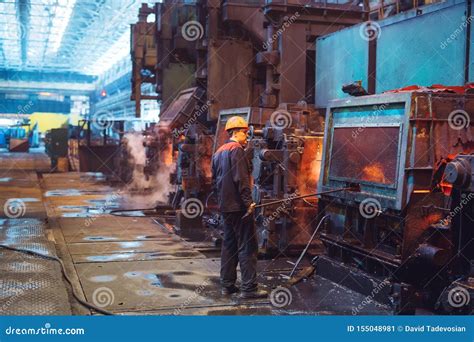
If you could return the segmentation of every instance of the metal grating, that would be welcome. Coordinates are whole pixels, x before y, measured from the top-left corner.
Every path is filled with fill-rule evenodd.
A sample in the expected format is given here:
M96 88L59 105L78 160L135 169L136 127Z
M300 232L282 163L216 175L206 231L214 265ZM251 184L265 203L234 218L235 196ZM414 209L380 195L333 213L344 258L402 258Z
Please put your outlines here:
M68 295L62 276L60 265L55 261L5 249L0 249L0 272L2 276L0 280L0 315L71 315L71 310ZM46 239L44 224L37 220L7 220L0 228L0 244L6 245L10 247L28 250L47 255L56 256L54 245Z

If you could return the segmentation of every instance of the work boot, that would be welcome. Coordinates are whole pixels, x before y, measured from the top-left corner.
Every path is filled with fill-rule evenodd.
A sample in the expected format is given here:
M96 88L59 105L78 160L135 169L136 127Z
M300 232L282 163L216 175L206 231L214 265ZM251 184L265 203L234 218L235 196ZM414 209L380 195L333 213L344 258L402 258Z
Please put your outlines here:
M230 295L234 293L236 293L240 291L240 289L234 285L233 285L229 287L222 287L222 289L221 291L222 295Z
M268 296L268 292L264 290L257 290L253 291L242 291L240 295L240 298L245 299L256 299L267 298Z

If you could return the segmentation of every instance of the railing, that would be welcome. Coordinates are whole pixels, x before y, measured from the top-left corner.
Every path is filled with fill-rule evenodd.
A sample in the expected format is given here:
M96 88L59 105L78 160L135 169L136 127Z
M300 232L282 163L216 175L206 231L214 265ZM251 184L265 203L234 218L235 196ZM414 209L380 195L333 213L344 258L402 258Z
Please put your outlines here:
M408 10L415 9L421 6L437 3L443 2L446 0L413 0L409 1L397 0L377 0L373 1L369 1L370 15L371 20L380 20L388 17Z
M276 4L289 5L297 6L324 5L324 6L329 5L335 5L333 4L339 5L352 4L356 5L357 4L353 1L349 0L267 0L265 1L266 5Z

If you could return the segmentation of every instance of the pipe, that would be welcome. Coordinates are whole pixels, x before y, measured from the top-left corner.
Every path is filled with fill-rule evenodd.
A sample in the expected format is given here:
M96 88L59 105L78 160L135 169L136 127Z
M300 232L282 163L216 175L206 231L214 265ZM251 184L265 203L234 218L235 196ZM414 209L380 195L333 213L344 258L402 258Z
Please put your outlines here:
M302 252L296 263L289 276L291 278L296 270L299 264L309 248L309 247L318 231L324 220L331 216L330 215L326 215L321 219L319 223L308 242L305 248Z
M342 188L340 189L332 190L316 193L299 196L289 198L270 202L257 205L248 209L246 213L242 218L243 219L247 218L249 216L253 213L254 209L277 204L285 202L290 202L297 199L301 199L309 197L315 196L332 193L344 191L346 190L351 191L361 191L359 190L361 189L354 186L352 187Z
M274 205L279 203L291 201L299 199L321 195L326 194L344 191L346 190L351 191L357 191L357 189L353 187L347 187L349 188L344 188L316 193L309 194L293 197L288 198L286 199L278 200L266 203L260 204L255 206L255 208L257 208Z

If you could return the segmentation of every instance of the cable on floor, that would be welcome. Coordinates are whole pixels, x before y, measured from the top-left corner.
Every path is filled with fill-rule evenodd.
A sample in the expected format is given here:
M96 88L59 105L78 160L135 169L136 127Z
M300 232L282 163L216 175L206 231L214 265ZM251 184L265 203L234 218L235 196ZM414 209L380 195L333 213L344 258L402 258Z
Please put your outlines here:
M114 315L112 312L105 310L94 305L88 302L81 299L77 294L74 289L72 282L66 273L66 270L63 261L57 257L53 256L46 255L29 250L18 248L13 247L1 244L0 243L0 248L2 248L13 251L23 253L56 261L61 265L62 274L71 287L72 293L74 297L78 302L84 306L97 312L106 315Z

